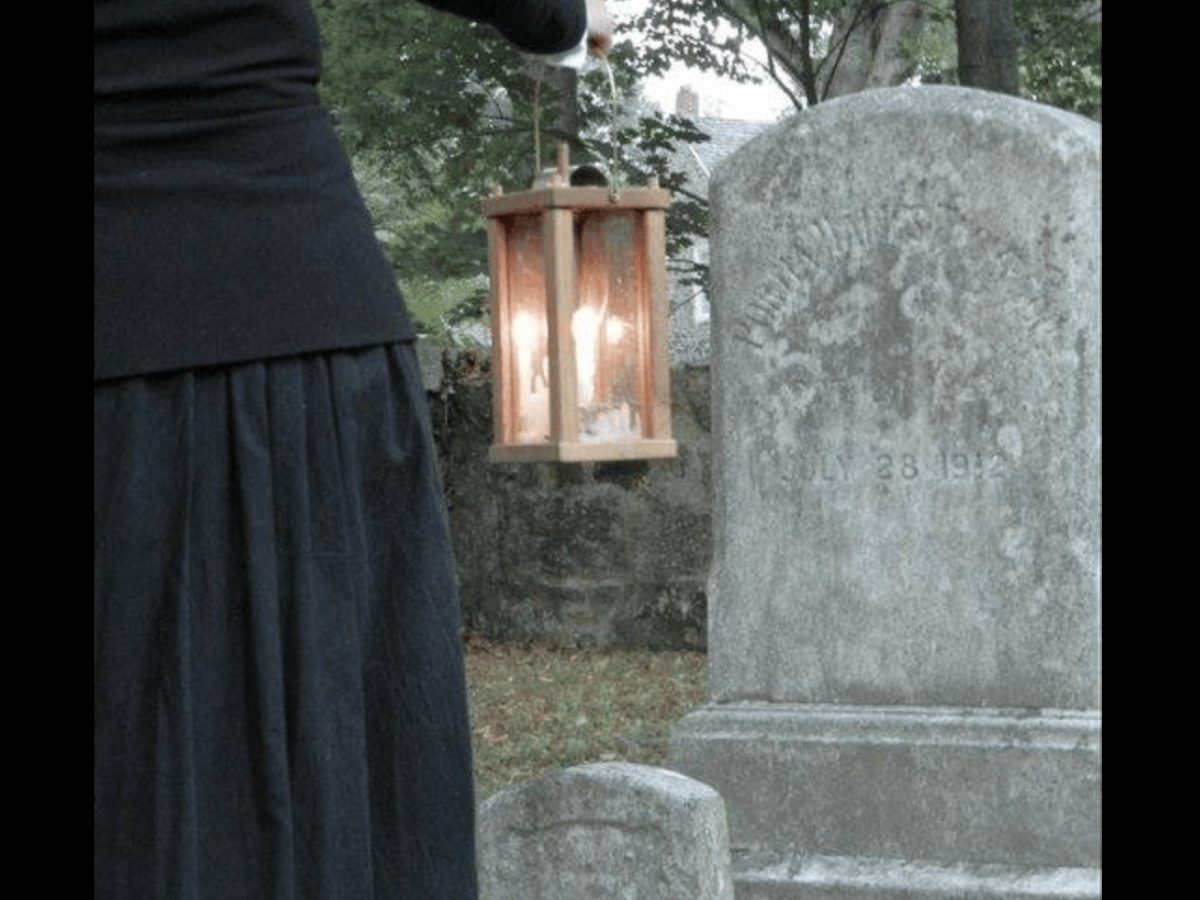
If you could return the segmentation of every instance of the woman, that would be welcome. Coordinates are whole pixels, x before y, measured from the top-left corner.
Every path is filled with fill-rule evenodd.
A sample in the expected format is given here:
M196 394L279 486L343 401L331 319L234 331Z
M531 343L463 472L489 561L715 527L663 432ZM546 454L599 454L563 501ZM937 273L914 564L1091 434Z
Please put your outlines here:
M443 501L408 320L325 112L317 104L318 35L306 0L96 0L94 61L94 895L99 898L473 898L475 886L470 752L453 571ZM490 23L520 48L540 55L609 47L612 23L600 0L430 0L435 7Z

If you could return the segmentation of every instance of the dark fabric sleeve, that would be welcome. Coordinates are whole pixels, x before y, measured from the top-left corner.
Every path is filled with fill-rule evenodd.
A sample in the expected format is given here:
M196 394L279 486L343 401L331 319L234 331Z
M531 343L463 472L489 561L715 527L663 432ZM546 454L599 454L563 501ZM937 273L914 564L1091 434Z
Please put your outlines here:
M586 6L584 0L421 0L424 4L442 11L491 25L516 46L531 53L546 54L557 53L572 49L583 40L586 29Z

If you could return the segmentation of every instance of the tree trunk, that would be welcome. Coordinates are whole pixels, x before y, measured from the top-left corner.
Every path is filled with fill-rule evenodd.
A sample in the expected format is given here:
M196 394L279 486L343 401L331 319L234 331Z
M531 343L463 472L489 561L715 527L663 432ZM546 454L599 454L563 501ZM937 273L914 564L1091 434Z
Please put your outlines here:
M959 84L1014 95L1017 91L1017 38L1013 15L1012 0L955 0Z
M717 0L717 4L727 16L747 27L768 49L770 74L800 108L802 95L807 106L838 96L871 88L901 85L916 69L905 45L915 40L927 22L927 0L847 0L836 17L828 55L817 64L810 55L815 24L809 0L760 4L751 0Z
M896 3L885 0L859 0L845 6L835 22L829 53L821 66L829 70L820 99L828 99L873 88L897 86L913 75L915 63L906 51L905 44L917 36L926 23L926 8L919 0L900 0Z

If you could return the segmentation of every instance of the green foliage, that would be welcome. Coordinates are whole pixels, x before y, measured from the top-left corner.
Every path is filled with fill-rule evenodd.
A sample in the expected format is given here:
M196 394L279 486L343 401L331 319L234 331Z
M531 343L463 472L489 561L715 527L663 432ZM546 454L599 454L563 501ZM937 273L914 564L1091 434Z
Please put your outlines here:
M385 156L367 149L353 156L354 173L381 247L390 260L408 308L424 334L445 345L454 344L451 327L464 319L481 317L487 292L481 278L486 244L477 221L461 218L441 199L418 192L405 192L401 183L388 176Z
M834 70L844 63L843 49L854 29L876 29L880 13L890 4L884 0L654 0L635 24L649 36L632 61L639 72L656 75L676 60L741 81L760 81L765 73L789 94L798 109L824 100ZM1018 53L1020 95L1099 119L1101 107L1101 29L1099 0L1013 0L1014 21L1021 40ZM905 37L899 50L912 61L914 79L922 83L958 83L953 0L922 0L923 22L919 32ZM754 68L740 53L750 37L760 39L769 51L765 72Z
M619 102L615 104L608 71L597 65L559 90L543 64L530 61L488 28L414 4L389 0L315 0L323 38L322 97L352 158L371 216L415 316L429 331L438 332L456 319L482 317L485 295L476 277L486 270L485 226L475 207L497 181L508 191L527 188L534 173L535 121L539 126L543 159L549 162L555 140L569 140L576 161L595 160L609 168L617 184L643 183L653 173L671 190L684 190L683 177L670 171L669 156L681 143L706 139L689 122L639 110L637 57L629 40L618 43L608 56ZM682 253L706 227L705 199L694 194L678 203L669 220L669 251ZM579 132L561 135L554 128L564 107L574 112ZM434 284L455 283L449 297Z
M881 18L891 4L886 0L656 0L638 20L637 26L652 37L641 53L642 68L649 73L665 65L663 58L677 59L697 68L706 69L738 81L760 82L767 77L788 95L798 110L827 99L837 71L849 67L848 46L863 34L878 32ZM768 54L765 64L749 63L742 53L742 46L750 39L761 41ZM949 0L927 0L922 4L924 21L933 22L943 16ZM931 50L910 39L906 52L915 60L918 54L929 56Z
M751 24L741 19L722 0L654 0L632 21L632 30L647 36L647 40L640 42L631 59L632 66L644 77L664 74L673 64L682 63L692 68L711 72L737 82L760 82L761 77L742 54L742 48L748 37L757 35Z
M579 78L547 79L547 68L524 57L490 29L413 3L393 0L313 0L324 42L322 97L353 159L377 230L417 318L431 331L443 330L457 318L482 316L484 296L479 277L485 270L484 224L475 207L497 181L507 190L526 189L534 172L535 121L546 160L556 139L570 140L575 161L589 160L607 165L617 184L643 183L652 174L675 196L668 220L668 250L675 272L700 285L707 269L690 261L687 249L708 230L707 197L672 166L672 159L684 146L708 139L689 120L646 110L638 99L638 82L678 61L744 83L770 78L790 93L797 108L819 101L845 46L847 24L869 29L886 4L879 0L654 0L619 39L609 57L619 99L615 104L608 71L595 65ZM1101 88L1099 3L1094 0L1014 0L1014 13L1021 40L1019 66L1021 95L1099 118ZM902 45L919 81L955 83L953 0L925 0L923 26ZM741 51L754 36L764 41L770 54L765 67L755 66ZM568 135L555 132L555 122L579 122ZM636 44L625 35L642 34Z
M1045 0L1014 0L1014 17L1020 38L1018 57L1019 88L1022 96L1084 115L1100 121L1102 109L1102 45L1101 2L1072 2Z
M711 139L689 119L676 115L664 115L657 111L648 111L620 133L626 150L623 156L624 174L632 183L645 183L652 176L657 177L661 186L672 192L672 202L667 214L667 246L668 264L672 273L682 284L707 287L708 266L692 260L689 251L697 237L708 235L709 215L707 196L692 185L686 174L672 167L672 159L678 151L690 144L699 144Z
M1023 98L1054 106L1101 120L1102 82L1101 52L1102 48L1101 3L1096 0L1013 0L1013 15L1019 41L1017 54L1018 94ZM919 80L923 83L957 83L957 56L954 41L953 0L930 0L931 20L914 51L918 64Z
M319 0L314 5L324 38L321 95L354 162L356 175L379 239L392 263L410 311L426 333L445 340L454 321L481 316L486 295L479 277L487 270L483 220L474 207L495 180L508 181L516 161L531 155L530 101L534 82L522 68L522 58L496 34L467 21L419 5L388 0Z
M392 178L404 183L406 192L444 193L445 187L462 191L487 188L482 171L490 161L477 151L490 149L498 136L502 142L515 131L496 92L507 82L512 83L519 60L504 41L467 21L414 4L382 0L322 0L316 6L324 40L322 98L333 112L340 134L352 154L373 150Z
M926 23L922 31L902 48L913 60L915 67L914 79L922 84L957 84L957 61L953 0L929 0L926 5Z

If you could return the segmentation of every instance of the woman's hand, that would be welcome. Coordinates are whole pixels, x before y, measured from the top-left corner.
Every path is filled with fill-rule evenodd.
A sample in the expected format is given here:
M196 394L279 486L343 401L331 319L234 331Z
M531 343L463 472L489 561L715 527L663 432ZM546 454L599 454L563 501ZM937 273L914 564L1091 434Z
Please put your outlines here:
M586 0L587 12L587 40L588 52L592 55L605 58L612 46L613 40L614 19L607 9L604 0Z

